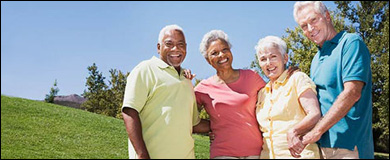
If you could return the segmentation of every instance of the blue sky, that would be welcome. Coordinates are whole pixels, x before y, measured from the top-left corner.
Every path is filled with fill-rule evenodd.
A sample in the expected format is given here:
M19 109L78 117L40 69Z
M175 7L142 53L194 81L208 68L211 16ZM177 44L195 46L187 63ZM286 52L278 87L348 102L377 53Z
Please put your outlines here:
M98 66L98 70L109 80L109 69L117 69L123 72L130 72L139 62L149 59L153 56L158 57L157 48L158 34L163 27L170 24L177 24L183 28L187 43L187 57L181 66L191 69L198 79L205 79L215 74L215 70L208 64L199 51L199 44L204 34L213 29L220 29L227 33L232 44L233 62L233 68L247 68L253 60L255 52L254 47L259 39L269 35L286 36L285 29L297 27L292 14L295 1L271 2L262 1L238 2L176 2L126 2L122 1L110 2L78 2L74 1L60 2L39 2L19 1L15 2L1 1L1 94L37 100L43 100L57 78L59 91L58 95L82 94L85 89L86 78L88 74L87 67L94 63ZM327 1L323 3L331 10L336 10L335 3Z

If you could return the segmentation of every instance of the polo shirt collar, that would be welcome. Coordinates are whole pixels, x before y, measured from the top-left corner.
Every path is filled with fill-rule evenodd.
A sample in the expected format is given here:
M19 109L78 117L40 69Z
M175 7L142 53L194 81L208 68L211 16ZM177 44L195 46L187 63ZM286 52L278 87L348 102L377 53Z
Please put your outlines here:
M174 67L169 65L159 58L158 58L154 56L153 56L151 60L152 60L153 63L157 66L162 69L169 68L170 68L176 71ZM184 70L181 66L180 69L180 73L181 71L180 75L184 75Z
M326 46L333 44L338 44L342 39L346 33L345 31L342 31L340 32L334 37L330 40L329 41L325 41L322 48L324 48ZM321 47L320 46L316 46L320 49L321 51Z
M170 66L167 64L162 60L161 59L154 56L152 58L152 62L156 65L161 68L166 68Z
M285 83L287 80L287 76L288 70L286 69L279 77L274 83L275 85L276 87L276 85ZM271 81L265 86L265 90L268 92L270 91L271 87Z

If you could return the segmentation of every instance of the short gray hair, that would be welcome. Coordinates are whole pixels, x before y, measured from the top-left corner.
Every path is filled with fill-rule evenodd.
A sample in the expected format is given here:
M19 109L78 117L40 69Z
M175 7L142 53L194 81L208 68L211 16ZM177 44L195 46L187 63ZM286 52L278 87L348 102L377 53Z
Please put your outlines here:
M229 43L228 35L221 30L212 30L204 35L202 41L201 41L199 49L202 55L206 58L207 58L207 50L211 42L218 40L222 40L226 42L228 45L230 50L232 46L230 42Z
M315 12L323 15L324 16L326 16L326 12L328 11L325 5L320 1L307 1L303 2L296 2L294 6L294 10L293 13L295 21L298 22L297 20L298 16L298 12L303 9L303 8L308 6L310 5L314 5L314 10Z
M256 53L256 54L259 58L260 53L264 53L264 51L266 48L273 47L278 48L278 49L283 57L287 52L287 46L285 42L281 38L274 36L267 36L267 37L260 39L255 47Z
M164 36L167 31L176 30L182 32L183 36L184 34L184 33L183 29L179 26L175 24L171 24L173 25L168 25L161 29L160 34L159 32L158 43L161 44L162 44L162 40Z

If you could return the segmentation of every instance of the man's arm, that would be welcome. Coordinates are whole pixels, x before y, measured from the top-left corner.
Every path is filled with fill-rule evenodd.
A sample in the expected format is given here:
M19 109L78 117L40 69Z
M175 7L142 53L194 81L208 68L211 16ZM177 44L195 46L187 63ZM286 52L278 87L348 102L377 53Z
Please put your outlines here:
M210 124L209 120L203 119L201 119L199 123L197 125L193 126L193 133L208 133L210 130ZM203 108L203 105L202 105L198 103L197 104L197 109L199 113Z
M143 139L142 132L141 121L140 123L139 113L134 109L126 107L127 108L124 108L122 113L125 125L128 135L129 138L134 148L139 159L150 159L148 151L147 151L145 143Z
M306 134L303 138L303 144L307 144L315 142L319 140L323 133L324 133L328 130L346 115L355 103L359 100L361 96L361 92L364 85L364 82L360 81L349 81L344 83L344 89L337 98L335 102L334 102L332 106L326 114L312 130Z
M201 119L201 120L197 125L193 126L193 133L208 133L210 130L210 124L209 120Z

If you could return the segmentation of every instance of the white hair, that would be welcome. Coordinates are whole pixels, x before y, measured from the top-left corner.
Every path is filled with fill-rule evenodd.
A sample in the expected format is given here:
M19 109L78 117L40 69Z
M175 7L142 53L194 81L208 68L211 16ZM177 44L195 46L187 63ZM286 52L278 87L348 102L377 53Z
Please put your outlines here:
M159 32L158 43L161 44L162 44L162 41L164 36L167 31L175 30L178 31L182 32L183 36L184 34L184 33L183 29L179 26L175 24L171 24L173 25L168 25L161 29L160 34Z
M323 15L324 16L326 16L326 12L328 11L325 5L320 1L306 1L304 2L296 2L294 6L294 9L293 13L295 21L298 22L298 12L302 10L305 6L306 7L310 5L312 5L314 6L314 10L315 12Z
M222 40L226 42L228 45L230 50L232 46L230 42L229 43L228 35L221 30L212 30L204 35L202 41L201 41L199 49L202 55L206 58L207 58L207 50L211 42L218 40Z
M272 47L277 48L280 52L283 57L287 52L287 46L285 42L281 38L274 36L267 36L267 37L260 39L255 47L256 53L259 58L260 54L260 53L264 53L265 49L268 48Z

